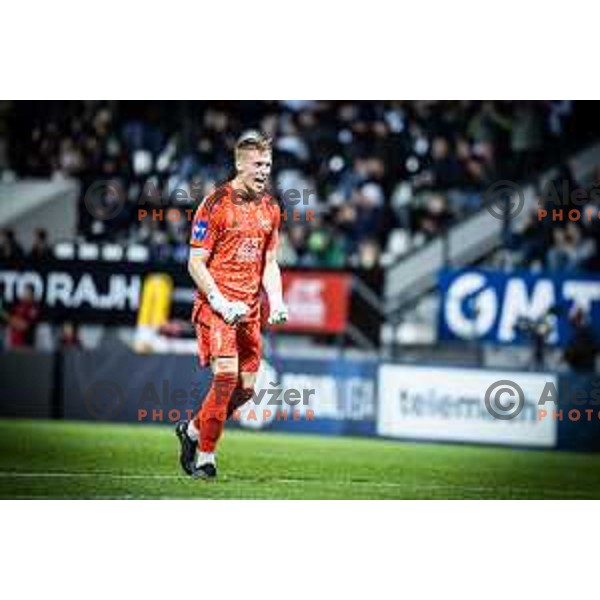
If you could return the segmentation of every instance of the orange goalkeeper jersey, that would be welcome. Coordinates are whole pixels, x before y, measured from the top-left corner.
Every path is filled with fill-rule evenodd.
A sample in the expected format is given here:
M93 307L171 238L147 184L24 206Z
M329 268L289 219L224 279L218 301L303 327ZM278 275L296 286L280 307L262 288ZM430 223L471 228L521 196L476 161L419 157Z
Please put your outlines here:
M245 303L252 309L257 308L265 262L266 252L276 248L281 216L280 206L272 196L265 194L260 199L244 199L227 183L216 190L201 203L196 212L193 220L190 242L191 247L202 249L208 256L207 267L220 291L229 300L239 300ZM205 300L204 296L197 291L191 320L195 321L199 310Z

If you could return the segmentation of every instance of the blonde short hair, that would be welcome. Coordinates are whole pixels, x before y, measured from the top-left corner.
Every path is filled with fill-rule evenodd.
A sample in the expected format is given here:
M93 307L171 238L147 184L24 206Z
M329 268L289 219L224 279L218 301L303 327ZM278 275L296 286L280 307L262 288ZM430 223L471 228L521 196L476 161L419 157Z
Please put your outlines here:
M240 158L240 153L246 150L255 150L271 152L272 146L271 139L267 137L258 131L252 130L243 133L236 142L235 147L235 155L236 161Z

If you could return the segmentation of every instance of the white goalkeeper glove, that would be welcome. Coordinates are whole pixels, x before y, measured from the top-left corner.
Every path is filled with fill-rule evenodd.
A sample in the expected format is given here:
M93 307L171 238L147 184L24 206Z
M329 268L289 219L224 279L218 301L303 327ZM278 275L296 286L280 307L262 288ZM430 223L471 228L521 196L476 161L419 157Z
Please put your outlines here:
M224 321L228 324L237 324L249 311L249 307L244 303L240 301L229 301L218 291L212 291L206 296L212 309L223 317Z
M278 301L280 302L274 303L270 309L270 315L268 321L269 324L274 325L279 325L287 322L288 318L288 309L283 300Z

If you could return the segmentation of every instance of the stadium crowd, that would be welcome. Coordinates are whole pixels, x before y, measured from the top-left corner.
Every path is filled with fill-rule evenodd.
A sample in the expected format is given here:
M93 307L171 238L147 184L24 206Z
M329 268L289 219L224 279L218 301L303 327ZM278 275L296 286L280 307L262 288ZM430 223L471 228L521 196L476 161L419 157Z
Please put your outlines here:
M582 186L577 182L568 166L563 165L553 180L549 181L538 190L537 205L526 217L525 221L519 230L509 234L500 257L504 267L552 271L600 271L600 164L595 168L593 180L589 186ZM580 202L573 202L575 190L585 199ZM560 195L561 204L556 202Z
M142 243L150 246L154 261L186 261L189 221L140 219L136 203L152 189L167 198L176 190L184 190L190 207L232 172L231 151L236 136L245 128L258 127L273 138L274 158L273 184L277 190L313 190L308 202L293 207L302 211L315 210L315 219L287 220L282 236L281 263L288 265L328 267L356 266L369 269L394 258L442 232L447 225L480 206L482 191L499 176L520 180L543 165L548 156L559 147L562 133L575 127L575 110L572 102L416 101L347 102L300 101L264 102L88 102L15 103L8 157L12 176L76 177L80 182L79 240L114 241L125 244ZM113 221L97 221L86 209L82 198L91 184L99 180L117 180L129 201ZM47 252L48 239L40 231L36 252ZM18 241L3 239L2 246L18 251ZM565 244L557 233L556 245Z

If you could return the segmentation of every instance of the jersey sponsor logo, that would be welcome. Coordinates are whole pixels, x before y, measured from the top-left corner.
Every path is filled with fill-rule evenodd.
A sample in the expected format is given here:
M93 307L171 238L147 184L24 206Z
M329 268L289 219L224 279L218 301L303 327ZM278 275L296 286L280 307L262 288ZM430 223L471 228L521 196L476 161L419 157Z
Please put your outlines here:
M246 238L239 247L237 253L237 260L245 262L254 262L259 259L260 255L260 238Z
M196 242L200 242L204 240L207 234L208 230L208 222L202 220L195 223L193 227L192 234L192 240Z

